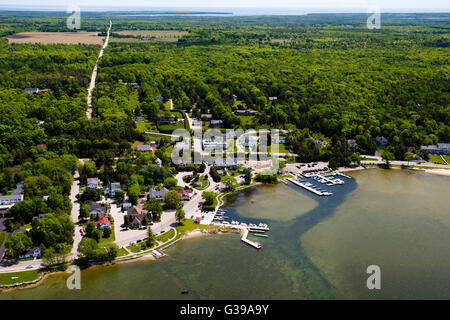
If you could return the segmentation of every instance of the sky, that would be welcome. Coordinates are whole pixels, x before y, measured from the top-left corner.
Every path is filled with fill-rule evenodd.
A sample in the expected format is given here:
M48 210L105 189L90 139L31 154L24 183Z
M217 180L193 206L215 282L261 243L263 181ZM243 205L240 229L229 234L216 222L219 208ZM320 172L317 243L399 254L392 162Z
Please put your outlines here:
M381 8L404 9L450 9L450 0L351 0L188 0L119 0L39 0L38 2L35 0L0 0L0 5L22 5L35 7L40 5L45 6L66 6L70 4L78 5L81 7L102 7L109 8L117 6L122 7L137 7L141 6L148 7L167 7L194 8L228 8L226 7L235 8L245 7L264 8L325 8L329 9L336 8L343 9L366 8L371 5L374 5Z

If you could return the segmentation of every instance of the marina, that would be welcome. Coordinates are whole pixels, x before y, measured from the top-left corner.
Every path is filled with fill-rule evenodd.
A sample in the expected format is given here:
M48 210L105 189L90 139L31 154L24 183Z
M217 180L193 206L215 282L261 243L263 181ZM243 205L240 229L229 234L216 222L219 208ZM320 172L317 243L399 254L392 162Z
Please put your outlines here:
M290 178L287 178L287 180L294 184L303 188L319 196L329 196L333 194L333 193L326 191L324 191L321 189L308 182L306 183L301 182L298 180Z

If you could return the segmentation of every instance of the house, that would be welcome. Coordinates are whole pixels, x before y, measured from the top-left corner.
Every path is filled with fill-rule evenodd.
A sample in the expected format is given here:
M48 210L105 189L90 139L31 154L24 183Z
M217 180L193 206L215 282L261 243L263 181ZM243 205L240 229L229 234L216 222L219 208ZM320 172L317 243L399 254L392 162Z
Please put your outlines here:
M277 96L271 96L273 97L269 97L269 101L273 101L278 99Z
M37 258L41 257L42 253L41 249L36 247L37 248L31 248L27 250L23 253L20 256L19 254L19 259Z
M227 149L227 145L226 140L220 139L216 140L203 140L202 142L203 146L203 150L223 150Z
M159 166L161 167L162 165L162 161L158 158L156 158L155 163Z
M145 152L152 151L152 149L151 145L137 145L137 151L140 152Z
M240 143L245 147L252 148L256 147L258 143L259 137L246 135L244 135L240 137Z
M215 128L219 128L223 127L223 121L221 120L211 120L210 125L210 127Z
M126 211L132 207L132 203L130 202L123 202L122 207L122 211Z
M6 196L0 195L0 206L9 206L11 207L17 203L22 201L23 199L23 194L17 194L13 195L4 195Z
M236 167L238 164L236 159L231 157L227 157L229 158L220 159L216 159L215 162L215 166L221 168L229 168Z
M450 143L439 143L436 145L421 146L421 149L428 153L433 154L439 154L450 155Z
M150 141L149 144L151 147L156 147L157 144L156 141Z
M348 139L347 142L350 146L351 147L353 148L357 146L356 140L354 139Z
M149 200L151 199L164 200L165 198L166 193L169 191L167 188L163 187L160 191L154 190L156 189L151 189L149 192L148 198Z
M284 144L286 141L286 137L272 137L272 140L271 138L272 143L277 144Z
M111 228L112 226L112 225L109 219L109 215L108 214L104 214L99 217L99 220L98 220L94 222L95 227L100 230L103 230L108 227Z
M100 204L94 201L89 201L87 204L89 205L89 209L90 215L92 215L99 216L104 214L107 213L108 209Z
M388 139L387 139L383 136L378 136L375 138L375 142L376 142L378 146L382 146L382 147L387 145L388 143Z
M99 187L101 183L101 181L97 178L88 178L87 181L87 189L95 189L99 188Z
M25 88L25 93L30 94L39 94L40 91L39 88Z
M187 201L188 201L192 198L193 194L193 190L190 190L182 189L178 192L181 194L182 200Z
M24 89L25 93L30 94L36 94L47 93L51 91L48 89L31 88L30 88L26 88Z
M319 140L314 140L314 143L320 148L325 148L328 144L328 142L327 141Z
M110 185L106 186L104 190L104 194L109 196L114 197L116 191L120 191L121 190L121 186L120 183L111 183Z
M201 114L201 119L204 120L211 120L212 118L212 114Z
M190 150L191 146L190 142L182 141L181 142L177 142L175 145L175 149L178 150Z
M145 120L146 119L142 116L136 116L134 119L135 122L144 122Z
M196 217L194 223L200 224L200 223L202 220L202 218L200 217Z
M47 149L47 148L46 144L37 144L37 146L38 148Z
M148 212L145 210L137 206L133 206L126 212L129 217L130 226L134 228L139 228L143 226L142 223L144 219Z
M173 114L171 117L162 117L158 118L158 122L161 124L177 124L178 120Z
M238 110L236 111L236 115L241 116L255 116L257 115L257 111L256 110L248 109L246 110Z

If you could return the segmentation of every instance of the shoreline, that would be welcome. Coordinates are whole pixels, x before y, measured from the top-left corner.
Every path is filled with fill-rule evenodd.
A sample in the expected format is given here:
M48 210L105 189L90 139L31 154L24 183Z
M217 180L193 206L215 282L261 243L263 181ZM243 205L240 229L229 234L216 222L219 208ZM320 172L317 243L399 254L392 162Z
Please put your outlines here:
M410 170L419 172L423 172L436 175L445 176L450 176L450 169L432 168L423 168L407 167L403 167L391 166L388 170L392 169L397 170ZM374 169L384 169L377 166L365 167L359 166L361 167L349 168L340 168L335 171L340 172L348 172L365 170Z

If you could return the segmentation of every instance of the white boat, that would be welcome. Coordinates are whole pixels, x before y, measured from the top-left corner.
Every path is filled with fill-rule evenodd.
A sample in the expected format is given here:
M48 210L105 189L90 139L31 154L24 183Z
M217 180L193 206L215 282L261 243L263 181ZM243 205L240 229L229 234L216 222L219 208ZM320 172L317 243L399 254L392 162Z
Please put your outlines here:
M247 224L246 223L242 223L239 225L243 226L247 226Z
M256 227L256 225L254 224L249 224L250 227Z

